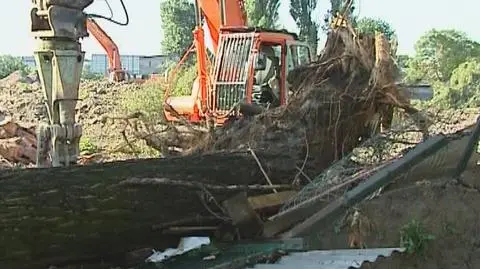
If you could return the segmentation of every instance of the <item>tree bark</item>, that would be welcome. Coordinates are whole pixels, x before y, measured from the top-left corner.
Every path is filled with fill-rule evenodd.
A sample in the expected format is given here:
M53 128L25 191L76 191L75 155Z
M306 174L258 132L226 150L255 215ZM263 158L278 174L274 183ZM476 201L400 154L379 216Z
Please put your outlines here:
M211 219L209 225L216 225L227 222L220 216L223 212L217 205L244 189L200 188L194 184L150 185L119 184L131 178L146 178L151 177L200 182L215 185L238 185L267 184L265 178L251 154L247 152L236 153L221 153L165 159L137 160L67 168L12 170L2 171L0 178L0 245L0 268L45 268L51 265L61 265L75 260L116 259L127 252L148 247L159 249L174 246L178 243L179 236L167 235L154 227L165 227L167 223L172 223L184 219L198 220ZM281 184L290 183L297 171L294 163L289 157L256 152L273 184ZM211 195L214 199L202 199L206 194ZM198 221L191 225L207 225ZM272 192L256 190L256 193Z

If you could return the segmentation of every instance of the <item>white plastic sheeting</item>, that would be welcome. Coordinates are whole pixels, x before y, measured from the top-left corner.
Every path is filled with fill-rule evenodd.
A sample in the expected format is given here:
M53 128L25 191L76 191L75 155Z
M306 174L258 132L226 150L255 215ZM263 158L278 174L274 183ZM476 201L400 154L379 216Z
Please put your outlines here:
M145 260L148 262L152 262L157 263L166 260L171 257L181 255L195 249L197 249L204 245L209 245L211 241L208 237L185 237L187 238L182 238L177 248L173 249L167 249L162 252L158 252L154 250L154 253L150 257Z

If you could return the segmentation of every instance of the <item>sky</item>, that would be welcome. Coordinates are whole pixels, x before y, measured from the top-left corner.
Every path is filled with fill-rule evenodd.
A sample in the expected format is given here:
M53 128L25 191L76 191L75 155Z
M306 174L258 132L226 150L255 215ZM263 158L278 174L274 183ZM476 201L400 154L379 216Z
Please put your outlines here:
M480 8L480 1L476 0L385 0L360 0L359 7L356 11L360 17L371 17L383 19L391 24L398 36L399 44L398 53L407 54L413 54L415 41L427 31L433 28L440 29L455 29L463 31L472 39L480 42L480 28L476 22ZM117 44L121 54L148 55L161 54L161 41L162 37L161 22L159 11L160 0L124 0L130 16L130 24L126 26L120 26L104 21L98 21L101 25ZM9 1L9 7L0 8L0 24L9 27L2 27L3 38L0 44L0 54L9 54L17 56L32 55L35 45L34 39L30 34L30 20L29 16L31 1L27 0ZM296 26L289 14L288 7L289 0L281 0L280 17L280 22L287 30L296 31ZM92 38L82 40L83 48L87 53L87 57L92 53L103 53L102 47ZM97 0L86 10L90 13L109 14L104 0ZM116 20L124 20L123 11L118 0L109 0ZM323 21L323 16L328 8L329 0L319 0L319 7L315 15L319 21ZM323 35L320 41L322 45L325 39Z

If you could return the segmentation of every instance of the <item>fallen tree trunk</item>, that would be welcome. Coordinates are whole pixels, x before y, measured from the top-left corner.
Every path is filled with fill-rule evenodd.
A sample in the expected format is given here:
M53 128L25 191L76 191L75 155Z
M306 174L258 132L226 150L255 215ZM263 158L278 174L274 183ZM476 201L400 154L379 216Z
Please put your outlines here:
M208 225L216 225L228 222L218 205L224 200L246 188L216 188L209 185L245 185L258 184L267 185L264 175L250 152L235 152L166 159L137 160L68 168L32 169L3 171L0 177L0 245L4 246L0 251L0 268L45 268L50 265L58 265L74 260L117 259L129 251L148 247L160 249L176 245L180 235L166 235L156 228L167 228L169 223L179 222L176 226L182 226L182 220L191 220L191 225L207 225L203 220L209 220ZM273 184L289 184L298 171L290 158L285 156L256 153ZM157 185L131 184L131 178L150 178L167 178ZM179 184L180 181L205 183L204 185L194 184ZM263 191L258 188L254 193L271 193L272 189ZM168 184L169 180L176 184Z

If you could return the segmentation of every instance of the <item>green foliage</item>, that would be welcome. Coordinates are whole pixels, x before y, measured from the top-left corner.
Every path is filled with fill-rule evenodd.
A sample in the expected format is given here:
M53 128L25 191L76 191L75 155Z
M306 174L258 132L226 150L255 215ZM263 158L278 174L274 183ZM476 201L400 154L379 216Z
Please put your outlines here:
M391 26L390 24L383 20L374 18L370 18L366 17L367 18L362 18L357 21L356 24L356 28L360 34L375 34L376 31L381 32L385 35L388 40L393 40L395 36L395 32Z
M400 241L401 247L406 248L408 254L414 254L423 255L427 246L428 242L433 240L436 238L432 235L427 233L427 232L421 223L415 220L414 220L402 227L400 233L401 237Z
M245 0L245 8L247 15L248 21L248 25L254 27L259 27L263 28L274 29L278 27L279 15L280 0Z
M161 119L163 115L163 104L166 85L155 82L146 82L139 90L128 92L121 99L121 106L126 113L143 112L149 121L155 122ZM179 70L173 83L170 95L175 96L191 95L192 86L197 74L196 71L196 65L189 65Z
M165 0L161 2L160 12L162 23L163 34L162 47L163 53L181 56L184 52L193 42L193 36L192 32L195 26L195 9L194 4L187 0Z
M480 106L480 59L473 59L459 65L452 73L449 83L435 82L434 85L435 94L433 100L430 102L441 108L472 108Z
M318 31L319 25L314 21L312 17L312 13L315 9L317 5L317 0L290 0L290 13L292 17L295 21L299 29L299 37L307 42L311 47L314 53L316 53L318 44Z
M331 11L329 11L333 14L337 13L336 12L341 10L343 6L344 2L343 0L330 0L331 7Z
M122 97L120 102L122 107L127 113L131 113L140 112L144 113L148 120L155 122L162 118L163 110L163 105L164 89L157 83L147 82L139 89L125 93Z
M420 81L427 82L431 84L434 90L434 98L427 103L427 105L434 106L445 109L454 108L465 108L478 107L480 104L480 83L479 79L480 71L480 44L467 37L465 33L454 30L437 30L433 29L424 34L417 42L415 48L416 52L414 56L407 61L406 73L405 78L406 82L414 83Z
M408 68L409 61L411 60L411 57L407 55L396 55L396 62L397 64L400 68L404 69Z
M25 64L23 63L21 58L20 57L16 57L9 55L1 55L0 58L0 79L7 77L7 76L16 71L21 71L22 75L26 75L30 72L31 72L30 68Z
M437 30L433 29L422 36L417 42L415 46L416 54L410 62L407 74L407 80L411 82L423 80L426 81L437 81L448 82L454 70L461 64L472 58L480 57L480 44L468 38L465 33L454 30Z
M197 76L197 69L196 65L191 65L185 67L180 70L176 78L172 88L172 96L176 96L191 95L193 83Z
M81 154L90 155L95 153L98 152L98 148L96 144L89 138L87 136L83 136L80 139L80 141L79 145Z
M91 68L89 64L85 64L82 70L82 74L81 77L82 79L91 80L100 80L104 79L104 76L101 74L95 73L91 71Z

